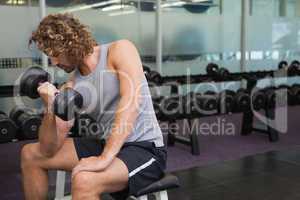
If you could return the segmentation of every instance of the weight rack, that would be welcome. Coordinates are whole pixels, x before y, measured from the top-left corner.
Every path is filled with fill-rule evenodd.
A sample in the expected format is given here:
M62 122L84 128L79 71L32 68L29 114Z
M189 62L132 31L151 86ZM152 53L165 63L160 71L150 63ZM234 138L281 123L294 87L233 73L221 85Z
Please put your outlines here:
M196 75L186 76L167 76L161 77L162 79L161 83L157 83L154 85L150 85L150 87L167 85L167 83L175 82L179 84L193 84L211 82L222 82L239 81L246 80L247 85L246 88L247 91L251 91L257 85L257 81L262 79L269 78L273 79L276 78L291 77L295 77L300 75L300 70L295 74L288 74L285 69L280 69L282 70L277 70L250 72L234 73L230 73L230 76L226 79L215 79L207 75L200 74ZM262 133L267 135L270 142L275 142L279 140L279 132L269 124L269 119L266 125L266 129L257 128L253 123L254 119L254 114L251 109L248 111L242 112L243 116L242 121L241 135L245 136L250 135L253 131ZM191 151L192 155L200 155L200 151L198 139L196 131L189 132L189 138L177 135L172 129L168 129L168 146L174 146L176 142L186 145L191 147ZM271 108L267 105L264 111L268 119L275 117L275 108ZM171 95L178 95L179 93L178 85L170 85L171 89ZM177 120L171 119L162 118L161 121L167 122L170 127L173 124L177 123ZM187 119L189 124L191 125L193 119L183 118ZM221 115L224 113L213 114L216 115ZM200 116L196 118L201 118L206 116Z

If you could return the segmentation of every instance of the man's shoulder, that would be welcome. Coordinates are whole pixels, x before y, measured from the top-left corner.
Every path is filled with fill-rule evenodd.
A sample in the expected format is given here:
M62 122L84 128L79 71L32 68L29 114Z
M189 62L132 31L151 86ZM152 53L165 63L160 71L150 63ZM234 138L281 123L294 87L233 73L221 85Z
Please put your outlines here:
M116 51L124 49L126 49L130 48L135 47L134 43L131 41L127 39L120 39L122 40L117 40L110 43L110 48L109 46L110 51Z
M111 60L113 64L114 65L118 65L115 63L120 63L124 64L124 60L126 60L130 59L136 55L137 55L137 50L135 46L131 41L126 39L122 39L122 40L113 41L109 47L109 60Z

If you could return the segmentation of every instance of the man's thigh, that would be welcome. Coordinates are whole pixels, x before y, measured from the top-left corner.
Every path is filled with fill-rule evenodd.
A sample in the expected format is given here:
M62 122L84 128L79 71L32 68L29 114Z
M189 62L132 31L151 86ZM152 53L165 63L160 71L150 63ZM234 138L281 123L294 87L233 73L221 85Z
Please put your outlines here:
M111 164L104 171L98 172L88 172L86 171L80 172L74 177L72 181L76 181L76 179L79 181L83 181L91 188L98 193L111 193L118 192L127 188L128 182L128 170L126 166L123 161L118 158L115 158Z
M25 151L30 151L34 158L34 160L41 168L49 170L53 169L54 170L62 170L71 171L78 163L79 162L77 154L75 148L74 143L72 138L66 138L62 146L56 154L52 157L48 158L42 155L40 151L40 143L35 143L29 144L26 148L28 149Z

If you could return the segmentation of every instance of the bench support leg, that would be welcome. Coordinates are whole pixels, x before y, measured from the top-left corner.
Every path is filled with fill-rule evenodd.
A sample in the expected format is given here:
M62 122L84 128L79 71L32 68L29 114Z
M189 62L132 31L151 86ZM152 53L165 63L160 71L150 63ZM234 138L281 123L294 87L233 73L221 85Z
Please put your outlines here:
M138 197L138 200L148 200L148 196L146 195L142 195L144 196Z
M64 195L65 185L65 180L66 172L64 171L57 171L56 185L55 200L58 200L63 199Z
M162 191L159 192L155 193L154 193L156 200L168 200L168 195L166 190Z

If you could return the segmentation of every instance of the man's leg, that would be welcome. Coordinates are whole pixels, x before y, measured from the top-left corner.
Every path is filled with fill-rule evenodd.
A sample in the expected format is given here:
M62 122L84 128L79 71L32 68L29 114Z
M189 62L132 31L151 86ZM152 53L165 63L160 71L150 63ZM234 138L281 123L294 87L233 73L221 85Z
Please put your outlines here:
M72 199L75 200L89 199L90 200L100 200L100 194L105 193L111 193L120 191L126 188L128 184L128 170L125 164L119 158L115 158L111 165L105 170L101 172L79 172L72 180Z
M53 157L49 158L44 157L40 152L39 143L34 143L25 145L22 149L21 154L21 166L23 178L23 184L25 199L38 200L47 199L48 187L48 173L47 175L49 169L59 169L63 170L70 171L75 167L78 162L78 159L73 141L71 138L67 138L64 143L60 150Z

